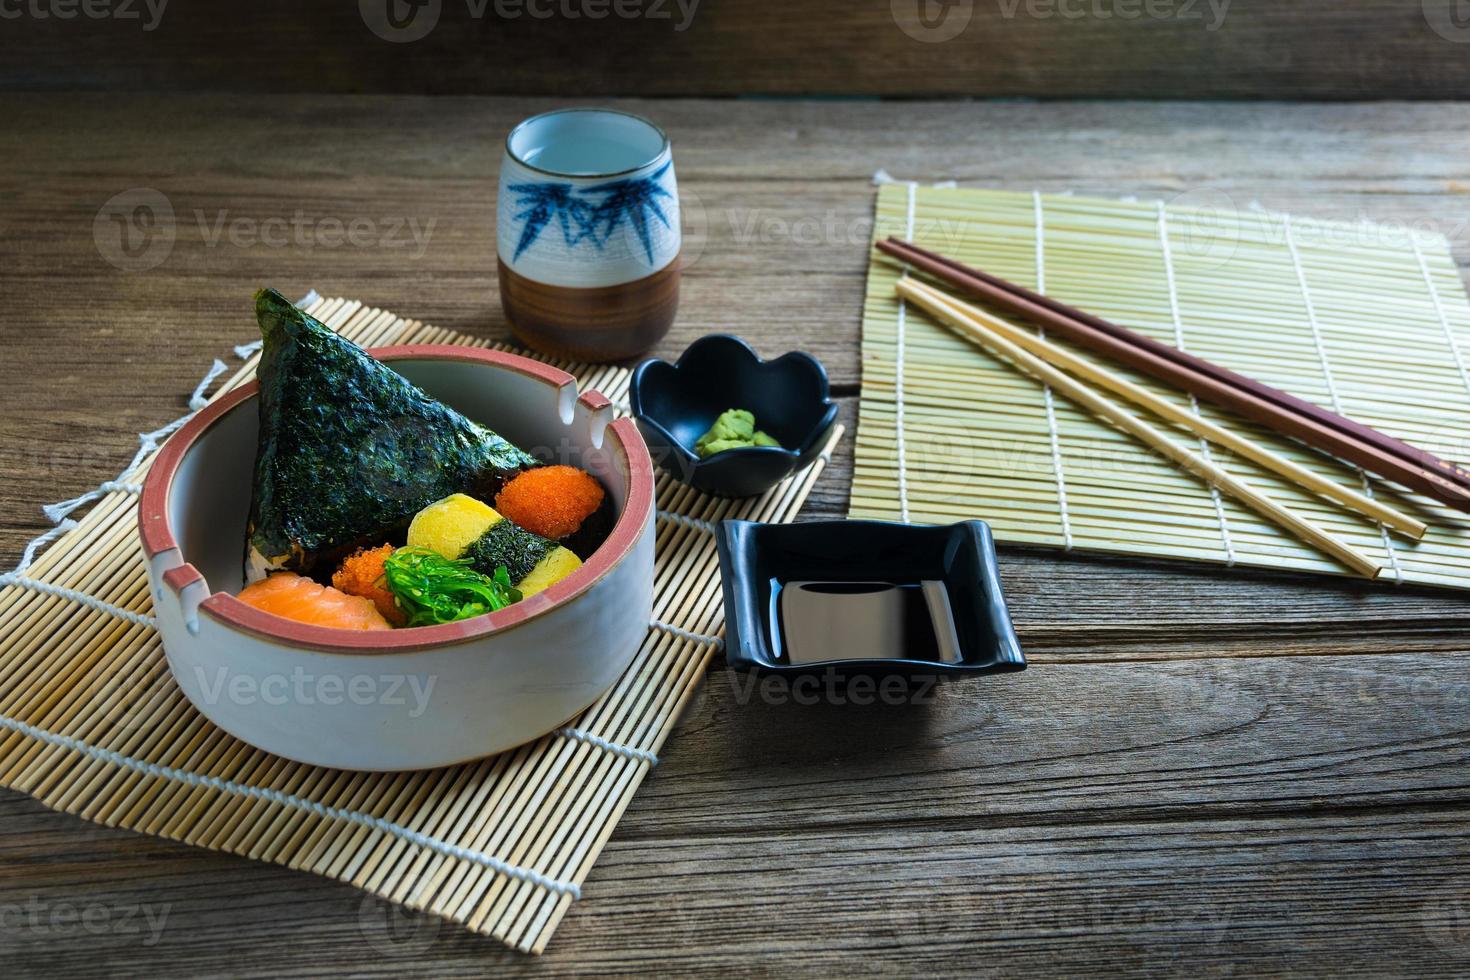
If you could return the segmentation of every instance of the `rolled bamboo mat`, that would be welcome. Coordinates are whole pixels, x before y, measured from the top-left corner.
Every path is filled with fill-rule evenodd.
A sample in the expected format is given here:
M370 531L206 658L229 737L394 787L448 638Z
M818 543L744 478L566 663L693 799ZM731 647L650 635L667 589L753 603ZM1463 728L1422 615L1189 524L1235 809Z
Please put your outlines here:
M193 709L172 681L157 634L149 624L150 598L136 527L136 485L152 459L146 443L134 468L104 490L96 504L21 573L28 584L0 588L0 613L7 627L0 669L0 785L28 793L49 806L94 821L322 874L536 953L543 950L709 666L724 625L718 566L710 522L734 517L785 523L796 515L831 453L759 498L741 501L710 499L659 474L654 621L633 663L616 685L567 728L520 748L478 762L428 771L380 774L331 770L294 763L255 749L214 727ZM341 299L316 300L308 310L361 345L432 343L496 346ZM628 369L560 363L561 367L617 404L626 400ZM219 387L226 390L252 378L255 356Z
M1266 382L1450 459L1470 458L1470 305L1445 238L1392 227L1301 219L1253 208L1212 210L1069 196L888 184L878 191L873 240L896 235ZM1340 574L1346 570L1124 435L896 299L893 287L903 268L879 256L870 263L863 318L863 375L850 516L938 523L982 517L1000 541L1111 553ZM1215 462L1383 562L1388 580L1470 589L1470 515L1455 512L1109 362L1109 368L1344 485L1374 494L1431 526L1423 541L1413 543L1214 446L1203 447Z

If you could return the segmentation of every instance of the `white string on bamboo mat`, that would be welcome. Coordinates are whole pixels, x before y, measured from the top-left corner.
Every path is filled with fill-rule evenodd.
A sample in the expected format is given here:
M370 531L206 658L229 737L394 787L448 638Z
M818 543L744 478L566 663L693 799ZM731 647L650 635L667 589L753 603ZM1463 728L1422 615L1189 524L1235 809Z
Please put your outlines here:
M156 628L156 618L109 603L81 591L37 580L24 575L22 566L17 566L16 570L0 576L0 587L14 586L70 600L92 609L144 627ZM68 520L48 534L58 531L64 532L73 529L78 525Z
M383 832L444 855L476 863L503 875L533 884L553 892L580 899L580 888L576 883L553 878L531 869L508 863L490 854L446 842L403 825L364 813L323 804L313 800L266 787L253 786L142 760L45 730L0 713L0 726L44 743L64 748L118 767L196 787L205 788L271 803Z
M656 620L651 620L650 627L665 632L675 637L718 648L724 646L721 638L695 632Z
M633 747L614 742L575 727L567 727L557 730L555 734L588 744L616 755L639 761L647 762L650 766L657 765L659 760L656 754L648 750Z
M103 482L95 489L69 500L42 506L43 514L54 523L58 523L68 516L71 512L112 492L122 492L136 495L141 494L142 488L140 484L127 482L120 480L111 480Z
M335 807L266 787L252 786L154 763L49 731L0 713L0 727L135 772L276 804L382 831L433 851L481 865L499 873L561 894L581 898L578 884L560 880L473 849L461 847L371 814ZM57 525L29 542L16 569L0 576L0 587L15 586L77 602L86 607L147 628L157 629L156 618L106 602L82 591L28 578L25 573L42 547L79 526L67 514L112 492L141 493L140 485L124 482L119 476L78 497L43 507L43 513ZM208 402L203 392L227 367L217 358L190 396L190 413L151 433L140 434L140 449L124 473L131 471L168 436ZM651 751L623 745L577 728L566 727L556 733L623 757L656 765L659 758ZM722 640L652 620L649 626L690 641L719 647ZM242 358L254 353L259 344L237 346L235 353ZM685 517L693 526L708 523Z
M1051 387L1043 382L1044 405L1057 493L1064 551L1072 551L1073 541L1058 427L1056 419L1054 399ZM1046 294L1045 267L1045 243L1043 206L1040 191L1033 189L1034 237L1036 280L1036 292ZM1039 338L1045 339L1045 330L1038 325L1035 332Z
M208 399L204 393L212 382L227 370L225 363L217 358L191 394L188 404L190 411L162 428L149 433L139 434L140 446L132 460L121 472L125 474L132 471L152 452L158 449L164 439L180 428L198 411L208 404Z
M67 749L130 771L276 804L385 832L427 849L476 863L518 880L529 882L554 892L580 898L580 889L575 883L558 880L479 851L451 844L407 827L367 814L328 805L266 787L252 786L154 763L49 731L0 713L0 726L39 741ZM14 585L73 600L92 609L156 630L156 619L106 602L76 590L24 577L21 573L40 544L76 527L77 523L68 519L32 542L18 570L0 576L0 587ZM657 758L642 750L621 746L579 731L575 736L607 750L656 764Z
M1167 290L1174 329L1175 345L1181 351L1185 350L1184 332L1168 230L1168 215L1164 202L1158 201L1157 206L1158 231L1162 248ZM1220 490L1212 482L1208 485L1218 521L1226 565L1233 566L1237 563ZM1214 465L1209 441L1200 436L1199 442L1203 459ZM1189 401L1192 412L1197 417L1201 414L1196 396L1190 392Z
M1318 320L1314 303L1294 236L1291 215L1282 215L1283 237L1295 271L1304 306L1333 410L1338 415L1344 415L1341 399L1336 388L1333 374ZM1378 526L1383 544L1397 583L1402 584L1404 580L1404 572L1398 560L1394 543L1390 537L1384 524L1379 520ZM1370 499L1375 496L1365 470L1356 466L1364 492Z
M895 336L895 392L894 397L895 419L895 445L900 518L904 524L910 521L906 451L904 385L906 350L906 300L902 297L898 297ZM905 240L912 243L915 231L917 181L901 181L893 177L883 168L874 172L873 185L902 184L906 187L906 201ZM952 188L956 186L953 180L933 184L937 188ZM904 263L900 278L909 277L909 266Z
M141 493L141 485L122 479L139 465L148 454L159 447L160 441L181 427L209 401L205 395L210 384L226 370L227 366L220 359L215 359L191 394L188 403L190 411L162 428L139 435L139 448L132 460L116 477L75 498L42 506L42 513L57 526L30 541L25 548L20 563L10 572L0 576L0 587L15 586L75 601L88 607L150 628L155 625L153 618L109 603L77 590L34 580L25 575L42 547L79 526L68 517L73 511L112 492Z
M385 832L432 851L483 865L495 871L560 894L581 898L578 884L551 878L534 870L506 862L487 853L455 845L391 821L357 811L335 807L266 787L252 786L154 763L42 729L0 712L0 727L142 774L269 802ZM77 522L67 519L29 543L18 570L0 576L0 587L14 585L76 601L86 607L156 630L156 619L101 600L80 591L24 577L22 573L40 546L77 527ZM555 733L626 758L657 766L658 756L649 750L624 745L575 727L565 727ZM722 640L653 620L649 626L698 643L720 647Z
M686 527L712 534L716 532L716 526L713 522L664 510L657 510L656 519L667 521L676 525Z
M897 302L895 341L895 439L900 518L903 523L910 523L906 460L904 387L905 383L906 327L906 301L901 295ZM917 183L909 180L906 186L906 209L905 240L912 241L914 233ZM907 278L910 273L906 264L901 273L901 278Z
M33 539L26 545L19 563L16 567L8 576L18 579L14 584L24 584L23 575L33 562L42 547L78 526L76 521L68 519L62 519L56 526Z

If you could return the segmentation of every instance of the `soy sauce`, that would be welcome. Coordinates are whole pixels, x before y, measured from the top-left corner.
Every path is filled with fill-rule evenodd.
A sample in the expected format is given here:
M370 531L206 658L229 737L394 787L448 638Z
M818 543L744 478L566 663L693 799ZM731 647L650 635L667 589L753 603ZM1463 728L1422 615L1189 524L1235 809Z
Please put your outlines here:
M793 581L784 583L772 578L770 620L772 627L772 648L778 659L794 665L835 661L895 659L950 662L959 660L958 642L947 592L940 581L902 583Z

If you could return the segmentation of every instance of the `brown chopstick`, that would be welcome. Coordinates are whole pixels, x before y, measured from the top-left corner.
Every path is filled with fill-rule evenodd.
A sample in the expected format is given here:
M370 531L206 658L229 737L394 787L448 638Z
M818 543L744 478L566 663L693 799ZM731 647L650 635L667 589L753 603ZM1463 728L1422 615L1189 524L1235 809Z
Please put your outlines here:
M1250 391L1259 397L1294 412L1312 417L1321 424L1338 430L1404 459L1470 489L1470 471L1354 420L1337 414L1312 403L1156 340L1067 305L1057 300L896 238L889 238L898 248L912 250L993 287L1052 310L1136 346L1140 346L1188 368L1212 376L1226 384Z
M879 250L987 302L1021 316L1083 346L1109 356L1169 384L1230 409L1269 428L1393 480L1462 511L1470 512L1470 482L1462 484L1449 475L1464 471L1389 436L1169 346L898 239L877 242Z

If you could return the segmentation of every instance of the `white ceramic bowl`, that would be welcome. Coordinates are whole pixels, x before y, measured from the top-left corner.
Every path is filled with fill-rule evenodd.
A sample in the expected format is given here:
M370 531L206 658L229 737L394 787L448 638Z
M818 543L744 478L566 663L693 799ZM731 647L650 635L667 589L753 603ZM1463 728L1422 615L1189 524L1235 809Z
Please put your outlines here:
M437 626L372 632L331 629L284 620L244 604L233 596L243 586L242 560L258 428L257 385L244 386L203 409L165 444L147 476L140 502L140 530L160 630L171 669L184 694L215 724L252 745L304 763L359 770L401 770L443 766L503 751L554 730L595 701L625 670L646 633L651 613L654 541L654 477L647 449L631 419L613 420L611 405L598 391L578 393L572 376L535 360L483 349L428 345L381 348L370 351L432 395L539 456L580 466L595 474L610 491L618 516L609 538L575 573L543 592L487 616Z

